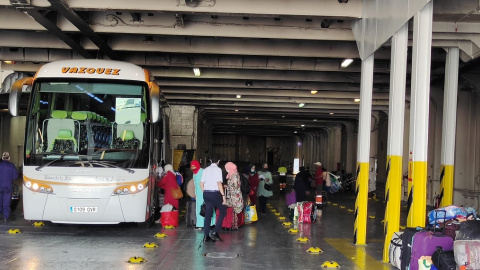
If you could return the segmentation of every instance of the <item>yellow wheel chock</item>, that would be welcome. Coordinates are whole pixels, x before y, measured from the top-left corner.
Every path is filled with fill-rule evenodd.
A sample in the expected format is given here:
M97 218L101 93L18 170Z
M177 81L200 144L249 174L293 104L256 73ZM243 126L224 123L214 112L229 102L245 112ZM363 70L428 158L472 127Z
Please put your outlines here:
M288 230L289 233L294 234L298 233L299 230L298 229L294 229L292 228Z
M297 238L296 241L301 243L305 243L309 241L311 241L306 237L299 237L301 238Z
M338 206L338 204L336 203L331 204L334 206Z
M372 216L368 216L368 218L375 219L375 216L371 215Z
M406 226L402 226L402 224L399 228L403 230L406 229Z
M381 223L383 224L387 221L384 220L382 220Z
M286 220L286 217L281 216L279 217L278 218L279 221L282 221Z
M34 222L33 225L33 226L38 227L44 226L45 224L43 222L39 221L38 222Z
M174 229L175 227L176 226L168 225L166 226L165 226L162 228L169 229Z
M12 234L19 234L22 232L18 229L9 229L7 232L7 233Z
M280 216L280 213L279 212L275 212L274 215L279 216Z
M293 224L290 222L283 222L282 225L288 227L286 226L290 226Z
M335 261L325 261L321 266L324 268L338 268L341 266Z
M319 254L323 253L323 249L322 251L319 247L311 247L305 252L312 254Z
M151 242L148 242L144 244L143 247L146 248L156 248L159 246L155 243Z
M355 210L351 209L348 209L349 212L353 212Z
M147 262L144 258L140 257L132 257L130 258L129 258L128 262L127 260L128 263L139 264Z
M341 209L344 209L346 207L344 206L340 206Z
M168 236L167 234L163 233L157 233L153 236L156 238L164 238Z

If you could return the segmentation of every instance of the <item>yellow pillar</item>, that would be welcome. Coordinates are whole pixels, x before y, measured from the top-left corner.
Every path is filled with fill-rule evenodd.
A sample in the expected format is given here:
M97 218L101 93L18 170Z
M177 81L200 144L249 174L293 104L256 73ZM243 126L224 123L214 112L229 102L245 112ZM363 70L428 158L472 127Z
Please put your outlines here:
M440 190L441 188L440 195L440 207L443 207L454 204L453 203L454 173L454 165L442 165L441 170L441 174L440 179L441 183Z
M357 165L356 198L357 197L355 204L354 242L352 243L359 245L366 245L366 230L367 214L368 194L369 170L369 162L363 163L358 162Z
M401 193L402 167L402 156L387 156L387 174L386 193L385 198L386 204L384 230L385 239L384 243L383 258L383 262L388 263L389 261L389 250L390 242L394 233L399 231L400 221Z
M406 73L407 60L408 30L408 22L403 27L399 29L392 38L391 66L390 83L389 108L388 134L387 153L387 177L385 195L386 206L385 210L384 236L383 263L389 263L389 252L390 242L394 233L399 231L400 219L401 190L402 186L402 166L403 144L404 125L405 103Z

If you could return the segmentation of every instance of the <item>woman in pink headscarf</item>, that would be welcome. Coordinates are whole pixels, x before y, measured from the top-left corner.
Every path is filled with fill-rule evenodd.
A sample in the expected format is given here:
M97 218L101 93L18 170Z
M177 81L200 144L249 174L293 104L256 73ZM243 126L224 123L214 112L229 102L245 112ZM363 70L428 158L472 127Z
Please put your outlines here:
M238 214L243 211L243 200L241 190L241 182L239 173L237 171L237 166L231 162L227 162L225 166L227 173L227 196L226 201L228 207L232 207L235 213Z

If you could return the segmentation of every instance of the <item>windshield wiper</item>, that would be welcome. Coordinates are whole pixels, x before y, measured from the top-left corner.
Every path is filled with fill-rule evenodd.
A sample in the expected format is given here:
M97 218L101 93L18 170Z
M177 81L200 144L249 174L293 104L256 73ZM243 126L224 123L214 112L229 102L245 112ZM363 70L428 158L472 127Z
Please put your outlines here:
M97 161L89 160L88 163L94 165L98 165L111 168L116 168L124 170L132 174L136 172L135 171L131 169L122 167L115 165L108 161Z
M56 155L60 154L60 158L54 159L53 160L43 164L36 168L35 169L35 170L40 171L41 169L59 161L63 161L65 160L64 158L65 156L76 155L75 153L61 153L51 152L47 154L51 154ZM78 156L79 158L81 157L79 156Z

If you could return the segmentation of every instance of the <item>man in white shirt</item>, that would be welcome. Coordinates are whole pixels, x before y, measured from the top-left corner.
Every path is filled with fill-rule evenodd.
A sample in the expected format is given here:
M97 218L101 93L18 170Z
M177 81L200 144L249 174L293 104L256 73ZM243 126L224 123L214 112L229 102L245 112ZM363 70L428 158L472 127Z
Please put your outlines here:
M211 165L203 170L200 186L202 190L205 204L204 238L204 242L209 242L222 241L218 233L220 232L222 223L226 215L226 201L223 183L222 169L218 167L220 161L218 157L211 156ZM214 207L220 210L220 214L212 232L210 232L210 227L212 215L213 215Z

